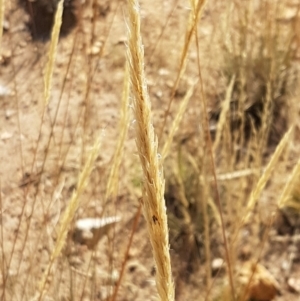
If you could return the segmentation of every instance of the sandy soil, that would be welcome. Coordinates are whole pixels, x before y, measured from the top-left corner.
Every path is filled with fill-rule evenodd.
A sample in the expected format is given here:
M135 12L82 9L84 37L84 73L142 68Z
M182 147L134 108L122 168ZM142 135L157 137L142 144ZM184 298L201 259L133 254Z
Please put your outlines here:
M59 43L50 99L46 109L43 94L43 71L46 63L49 41L41 20L34 25L40 29L34 31L27 4L12 0L6 4L5 19L5 29L0 50L1 59L0 80L0 142L1 230L1 261L0 290L3 300L29 300L35 293L55 242L58 219L76 186L78 174L95 138L102 134L102 146L88 186L81 200L85 205L79 210L77 217L93 217L101 215L104 204L106 181L118 135L118 126L124 74L126 30L125 5L119 1L97 1L95 9L97 20L92 28L93 11L88 1L84 10L76 12L77 16L82 14L81 24L75 22L76 15L65 16L64 34ZM119 215L122 219L111 233L102 239L94 252L69 241L62 257L54 266L48 293L44 300L107 300L118 278L134 219L139 207L141 169L138 163L134 137L134 121L132 116L121 170L118 197L110 202L106 209L106 215ZM183 42L188 12L187 3L175 6L178 1L154 1L141 1L142 31L145 47L146 69L153 110L154 125L160 126L166 104L164 100L169 98L176 77L178 56ZM261 254L261 262L279 282L281 293L273 300L280 301L299 300L300 284L295 284L293 293L287 282L300 279L299 253L300 243L297 225L290 225L284 218L277 228L271 229ZM157 300L155 284L155 270L144 221L141 217L136 231L117 300ZM177 300L203 300L205 295L205 269L204 262L200 257L193 272L186 270L186 262L181 258L182 251L171 248L171 253L174 266ZM196 136L200 111L191 105L184 118L178 141ZM216 96L222 84L216 85L212 80L221 61L210 57L203 61L204 86ZM203 15L203 22L199 33L204 45L201 51L204 56L209 50L209 40L214 28L211 23L216 13L213 7L208 6ZM193 66L196 61L196 53L192 52L187 68L189 76L183 79L177 91L170 115L197 75L197 70ZM250 226L245 231L243 244L238 246L237 253L250 258L262 237L248 241L249 233L256 230ZM218 231L212 253L212 259L224 255L222 242ZM217 294L227 286L225 276L221 273L214 284L213 294ZM157 44L161 30L174 7L176 7L169 21L164 38ZM275 200L276 194L268 193L263 198ZM213 107L217 98L213 97L208 106Z

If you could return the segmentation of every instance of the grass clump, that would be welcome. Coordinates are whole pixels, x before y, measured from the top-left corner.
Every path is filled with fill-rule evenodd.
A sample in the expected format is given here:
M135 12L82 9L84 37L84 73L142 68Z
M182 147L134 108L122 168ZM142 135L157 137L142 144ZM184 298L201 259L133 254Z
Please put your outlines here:
M258 132L260 142L269 145L276 145L288 127L289 113L289 99L296 86L298 73L295 61L298 44L295 29L297 22L297 17L285 17L285 13L288 8L286 3L278 1L273 2L267 0L254 4L253 2L237 3L229 1L226 6L227 15L222 28L222 36L226 38L219 41L224 58L223 73L228 83L235 76L234 84L230 104L230 121L231 129L235 134L237 143L242 145L244 140L248 140L254 131Z

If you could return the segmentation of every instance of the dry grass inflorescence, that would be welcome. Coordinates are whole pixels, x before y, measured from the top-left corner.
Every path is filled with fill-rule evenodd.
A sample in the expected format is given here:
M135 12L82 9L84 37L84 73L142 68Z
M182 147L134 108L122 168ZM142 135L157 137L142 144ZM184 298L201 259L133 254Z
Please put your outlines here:
M206 1L198 0L184 1L52 0L0 0L0 98L1 102L0 155L0 300L50 300L162 300L289 301L298 300L300 295L299 234L300 223L299 96L299 48L300 4L293 0Z

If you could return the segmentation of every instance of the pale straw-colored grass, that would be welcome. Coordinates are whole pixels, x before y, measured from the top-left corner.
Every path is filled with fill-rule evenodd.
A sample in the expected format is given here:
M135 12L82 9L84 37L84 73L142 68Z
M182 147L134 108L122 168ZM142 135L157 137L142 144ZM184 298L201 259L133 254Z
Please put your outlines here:
M193 93L194 89L194 85L190 87L190 88L187 92L180 105L174 120L171 126L170 132L164 144L163 149L161 153L162 159L163 161L168 156L173 139L175 134L178 129L180 123L185 112L190 99Z
M5 0L0 0L0 46L1 44L3 32L4 18L5 4ZM1 45L0 48L1 50Z
M214 154L217 149L221 140L222 133L226 122L228 111L229 113L230 103L231 99L234 85L235 81L235 76L236 75L232 76L231 80L227 88L226 93L225 99L223 103L222 102L222 107L219 120L217 126L216 132L216 136L215 140L213 144L213 148Z
M51 34L51 39L49 51L48 56L48 61L45 69L44 82L44 106L47 106L50 97L54 66L57 52L57 48L62 21L63 7L63 0L58 1L57 9L55 15L54 25Z
M192 0L191 3L192 8L190 12L188 25L182 50L180 56L179 63L179 67L174 84L172 90L170 100L169 100L167 109L166 109L162 126L160 130L159 139L162 135L166 124L166 120L170 111L175 95L177 89L179 85L181 79L185 72L186 68L189 50L191 44L192 38L197 26L201 16L203 10L207 0Z
M60 220L60 226L58 231L56 243L52 251L48 265L43 274L42 280L39 285L39 295L38 300L42 300L46 289L46 285L49 281L49 276L54 262L58 257L61 253L66 241L68 230L72 222L76 212L79 206L79 199L85 188L88 182L89 177L91 173L97 157L99 153L101 145L101 137L97 139L97 140L91 150L84 167L79 176L77 184L77 188L74 192L71 198L68 202L68 205L63 215Z
M282 208L287 206L292 207L299 211L300 206L299 202L294 201L291 197L293 191L296 185L299 185L300 171L300 158L294 168L292 173L284 188L283 192L278 200L278 208Z
M263 173L251 193L249 200L247 204L246 213L245 217L244 222L248 221L253 210L258 200L258 198L264 188L270 177L283 151L290 140L291 135L293 130L292 126L286 133L278 145L269 162Z
M125 72L123 88L122 100L121 109L121 115L119 127L119 132L120 132L115 152L113 158L111 169L108 180L107 184L105 200L107 202L109 198L115 195L118 189L119 175L119 170L121 163L123 153L124 145L125 140L127 136L129 121L129 91L130 87L129 83L130 83L128 70L128 66L126 64Z
M151 106L147 88L144 67L144 53L140 31L140 15L138 2L134 0L128 0L129 20L129 24L128 29L129 33L128 50L128 57L130 69L130 78L132 87L133 99L133 107L136 120L136 141L144 177L143 182L143 207L144 215L146 220L156 266L156 284L160 300L165 301L169 301L174 300L174 286L172 278L171 266L169 250L169 237L167 221L166 207L164 197L164 187L165 183L164 179L163 170L158 152L158 142L151 120Z

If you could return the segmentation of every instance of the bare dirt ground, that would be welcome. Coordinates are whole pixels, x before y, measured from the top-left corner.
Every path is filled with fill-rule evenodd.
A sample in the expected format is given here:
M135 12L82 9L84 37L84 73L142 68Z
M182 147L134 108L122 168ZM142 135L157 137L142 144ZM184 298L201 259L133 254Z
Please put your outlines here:
M96 1L92 10L92 1L87 1L83 10L75 12L77 16L83 14L76 24L72 16L67 18L72 26L59 41L50 99L45 112L43 78L49 44L49 32L37 21L35 30L27 7L30 2L13 1L6 1L5 16L5 28L0 50L1 59L0 80L0 138L1 234L1 264L0 289L2 300L32 300L52 250L59 217L76 186L78 176L88 152L96 137L102 136L101 152L98 157L87 188L81 198L84 205L78 212L77 217L97 217L103 212L106 182L118 136L118 126L122 93L126 50L126 4L119 1ZM105 215L118 215L122 218L111 234L101 240L95 252L69 242L63 256L54 267L48 293L44 300L105 300L111 294L121 268L133 222L139 207L141 169L139 165L134 138L134 121L132 116L120 175L118 197L107 204ZM183 43L188 14L187 3L180 4L176 1L141 1L142 34L145 47L146 69L155 125L159 130L166 105L165 99L169 99L176 76L178 57ZM291 301L300 299L300 284L287 285L300 279L300 252L299 226L286 221L271 229L261 251L261 262L278 281L281 290L274 301ZM155 270L144 221L141 216L132 245L117 300L158 300L154 278ZM214 107L217 100L218 90L222 90L224 83L213 81L222 60L213 54L218 50L212 50L210 41L220 6L208 5L203 14L199 34L202 44L201 48L203 80L207 94L212 96L208 107ZM200 252L195 269L186 269L188 260L181 256L187 250L177 250L171 249L176 289L176 300L204 300L206 295L205 266ZM198 122L201 115L195 100L186 112L177 141L193 139L198 130ZM195 63L198 55L192 51L187 69L188 76L183 79L176 93L171 115L197 74ZM236 251L241 259L244 255L250 260L263 237L263 230L255 241L247 239L250 233L261 231L250 225L243 233L245 238ZM279 195L271 189L282 184L297 160L291 160L289 170L282 167L284 173L271 183L262 198L271 203ZM211 259L224 256L223 244L218 230L216 231ZM213 296L218 295L228 284L223 270L213 284ZM164 36L160 39L161 31L172 11ZM294 153L300 147L295 144Z

